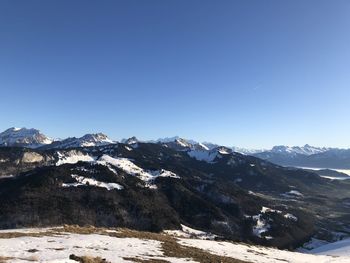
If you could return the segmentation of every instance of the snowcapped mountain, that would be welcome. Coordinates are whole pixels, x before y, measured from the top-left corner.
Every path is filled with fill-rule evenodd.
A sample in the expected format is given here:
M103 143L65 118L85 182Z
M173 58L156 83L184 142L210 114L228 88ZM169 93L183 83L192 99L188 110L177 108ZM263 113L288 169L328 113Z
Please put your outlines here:
M220 147L224 147L227 149L231 149L228 151L232 152L232 151L246 155L251 155L262 152L265 150L251 149L238 147L232 146L234 147L229 147L209 142L205 142L201 143L197 141L193 140L184 139L177 136L168 138L160 139L156 140L158 141L151 141L154 142L162 143L166 144L171 143L170 145L177 145L178 147L189 148L193 150L197 150L210 151L216 149Z
M237 152L246 155L258 155L256 154L268 156L274 154L278 154L291 156L302 155L308 156L310 155L322 153L327 151L331 149L330 148L320 147L315 147L307 144L303 146L286 146L282 145L276 146L269 150L265 149L252 149L233 146L233 147L230 148L235 152ZM209 148L214 148L215 144L205 143Z
M78 147L84 147L101 146L116 143L112 140L106 135L102 133L97 133L95 134L87 134L79 138L74 137L65 139L60 141L56 141L49 145L45 147L46 149L51 148L55 148L62 149Z
M257 157L279 165L287 166L327 168L340 169L350 169L350 149L343 149L320 147L311 146L307 144L303 146L283 146L285 145L275 146L271 150L259 149L252 149L236 147L227 147L208 142L199 143L199 142L192 140L187 140L177 136L169 138L161 139L150 142L154 143L158 142L168 147L176 150L187 151L190 155L198 160L206 160L212 162L216 157L216 153L218 152L218 148L222 147L226 149L225 152L236 152L244 155Z
M276 146L272 148L270 152L277 153L292 155L298 155L296 154L307 155L311 155L321 153L326 151L330 149L328 148L323 148L311 146L307 144L306 145L299 147L301 146L295 146L291 147L287 146Z
M283 146L285 145L275 146L269 150L251 149L232 146L228 147L213 143L207 142L201 143L197 141L182 138L177 136L148 141L142 141L134 137L122 140L123 143L133 145L139 143L150 143L161 144L167 147L180 151L192 152L194 156L206 159L212 158L219 147L224 147L230 151L249 156L254 156L284 166L292 166L318 168L350 169L350 149L344 149L320 147L311 146L307 144L303 146ZM15 128L10 128L0 134L0 147L13 146L30 148L51 149L63 149L79 147L91 147L102 146L117 143L103 133L87 134L79 138L73 137L60 140L53 140L41 133L38 129ZM206 156L212 156L209 158L203 158ZM213 154L212 150L215 150Z
M178 136L173 136L175 137L158 138L160 139L150 141L148 142L161 143L166 143L180 141L181 143L181 141L187 144L198 144L198 142L194 140L190 139L185 139Z
M235 152L236 152L246 155L253 155L257 153L263 152L265 150L259 149L252 149L237 147L234 146L230 148Z
M297 146L290 147L288 146L275 146L270 150L253 154L252 155L259 158L264 159L277 164L285 166L309 167L316 168L323 168L346 169L350 169L350 150L348 149L327 148L323 147L315 147L307 144L301 147Z
M192 145L191 143L184 139L180 138L176 139L175 139L174 143L178 145L178 146L185 147L191 147Z
M129 144L130 145L135 144L141 142L134 136L132 137L131 137L127 139L122 139L121 142L125 144Z
M181 138L177 136L175 137L163 139L160 139L155 142L160 143L167 146L168 147L178 150L182 150L184 151L188 150L201 151L210 151L210 150L205 144L197 142L193 140L189 140Z
M53 140L49 138L43 134L38 130L34 129L20 128L14 128L14 127L8 129L1 133L0 134L0 146L18 146L23 147L36 148L44 145L51 144Z

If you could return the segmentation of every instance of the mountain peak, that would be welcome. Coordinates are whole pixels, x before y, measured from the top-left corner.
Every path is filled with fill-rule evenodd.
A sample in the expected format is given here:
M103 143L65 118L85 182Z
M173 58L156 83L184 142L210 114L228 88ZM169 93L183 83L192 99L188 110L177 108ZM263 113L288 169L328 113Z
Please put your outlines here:
M93 133L91 134L86 134L83 136L78 138L74 137L69 138L58 141L56 141L46 147L50 149L53 148L63 149L79 147L90 147L106 145L116 143L112 140L106 135L102 133Z
M19 128L13 127L8 129L1 133L0 134L0 145L5 146L19 146L24 147L35 148L52 143L52 139L41 133L39 130L31 128L30 129L24 128Z
M190 143L186 140L182 138L176 138L174 142L178 145L184 147L190 147L193 145Z
M113 142L112 140L108 138L108 136L102 133L94 133L92 134L86 134L80 138L82 140L86 140L94 142L108 142L112 143Z
M139 140L134 136L131 137L127 139L123 139L122 142L122 143L132 145L130 144L135 144L139 142Z

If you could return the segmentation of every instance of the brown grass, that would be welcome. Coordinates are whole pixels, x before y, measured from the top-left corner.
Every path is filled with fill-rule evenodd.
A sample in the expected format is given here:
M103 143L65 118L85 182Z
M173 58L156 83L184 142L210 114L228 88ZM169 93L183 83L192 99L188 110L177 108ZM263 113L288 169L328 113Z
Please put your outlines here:
M99 257L80 256L77 256L73 254L71 255L70 255L69 259L74 260L81 263L109 263L111 262L107 261L106 260Z
M12 232L4 233L0 233L0 239L6 239L22 237L27 236L34 237L51 236L55 235L56 234L60 234L55 232L50 230L50 231L41 232L35 233L28 233L20 232L20 229L19 232Z
M133 261L133 262L142 263L169 263L169 261L157 259L143 259L128 257L123 257L124 260Z
M6 257L0 256L0 263L5 263L9 260L14 258L8 257Z
M13 259L18 259L28 261L39 261L39 260L36 256L32 256L25 258L20 258L8 257L4 257L0 256L0 263L9 263L7 262Z

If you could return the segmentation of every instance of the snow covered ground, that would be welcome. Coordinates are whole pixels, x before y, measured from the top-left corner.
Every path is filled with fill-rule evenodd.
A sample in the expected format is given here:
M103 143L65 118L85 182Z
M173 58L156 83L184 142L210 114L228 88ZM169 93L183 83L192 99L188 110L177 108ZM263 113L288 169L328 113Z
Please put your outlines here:
M26 236L10 238L0 238L0 258L9 258L7 262L19 263L36 262L61 263L66 262L78 262L68 259L71 254L79 256L100 257L105 259L109 262L135 262L126 258L156 259L160 259L176 263L195 263L191 259L185 258L174 258L164 256L162 251L161 242L156 240L151 240L136 238L120 238L99 234L86 234L62 233L60 234L36 237L32 236ZM25 233L35 233L35 229L31 230L24 230ZM1 231L2 234L7 231ZM13 233L16 231L10 231ZM41 234L43 231L39 231Z
M256 246L252 246L243 244L237 244L229 242L221 242L208 240L188 239L181 239L179 243L186 246L201 248L202 249L213 254L234 258L249 262L260 263L278 263L282 262L301 263L331 263L335 262L340 263L350 263L350 256L339 257L320 255L305 254L301 253Z
M200 231L184 226L182 230L177 232L188 234L187 238L182 237L175 239L169 235L176 233L170 231L166 234L152 234L148 236L141 235L137 237L138 232L134 231L134 236L118 236L117 234L127 230L116 229L102 230L96 229L96 232L89 232L85 234L77 232L70 232L65 228L42 228L11 230L0 230L0 259L7 258L4 262L24 263L33 261L54 263L77 262L69 259L69 255L100 257L114 263L121 262L136 262L132 259L147 260L156 259L174 263L188 263L201 262L198 258L194 259L183 255L179 256L175 253L170 256L166 255L162 244L168 239L186 249L193 250L198 247L203 253L237 259L247 262L272 263L288 262L295 263L333 263L337 262L341 263L350 262L350 240L346 240L324 246L311 252L318 255L306 254L244 244L201 239L205 232ZM334 256L328 256L323 254L330 254ZM214 261L218 263L227 261Z

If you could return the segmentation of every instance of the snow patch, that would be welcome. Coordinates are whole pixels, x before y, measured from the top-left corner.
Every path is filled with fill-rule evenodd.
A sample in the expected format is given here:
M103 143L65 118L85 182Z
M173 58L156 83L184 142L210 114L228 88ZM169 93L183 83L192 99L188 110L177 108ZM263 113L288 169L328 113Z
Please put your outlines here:
M199 146L208 151L209 149L207 146L202 143L198 143L199 145Z
M298 218L292 214L288 213L283 216L286 218L294 221L298 221Z
M56 162L56 166L60 166L60 165L69 163L70 164L74 164L80 162L78 161L87 162L93 162L95 159L92 157L88 155L83 154L83 153L78 151L72 150L73 151L65 152L64 154L60 152L57 152L58 158L60 159Z
M217 236L213 234L198 230L191 228L182 224L181 225L182 230L165 230L164 233L174 236L178 237L189 238L203 239L208 240L212 240L216 238Z
M134 150L128 146L125 146L125 149L129 151L130 151Z
M108 183L99 181L92 178L85 177L72 174L71 176L77 181L74 183L64 183L63 182L62 187L69 187L88 186L93 186L107 189L109 191L114 189L121 190L125 188L119 184L115 183Z
M296 190L291 190L291 191L281 194L283 196L289 198L299 198L304 196L303 194Z
M255 227L254 225L253 228L253 234L260 238L264 238L271 239L274 237L268 236L269 237L263 236L262 235L262 234L269 231L270 227L269 220L272 220L263 215L267 213L272 213L283 214L283 212L279 210L273 209L266 207L263 206L260 212L260 214L252 216L252 219L256 221ZM283 217L290 220L297 221L298 219L297 217L289 213L287 213L283 215Z
M261 238L262 238L262 234L266 232L270 229L270 224L266 221L268 220L264 219L262 214L260 214L252 217L256 222L255 226L253 226L253 234L258 237Z
M153 181L158 177L169 177L178 179L181 178L174 173L173 172L162 169L153 171L148 170L144 170L144 169L136 165L130 160L126 158L124 158L118 157L114 158L108 155L104 155L96 162L103 165L107 165L109 164L118 168L122 170L128 174L136 176L145 182L147 187L154 188Z
M213 163L213 162L218 155L218 152L216 151L212 151L196 150L192 150L186 153L191 157L194 158L199 161L205 161L209 163Z

